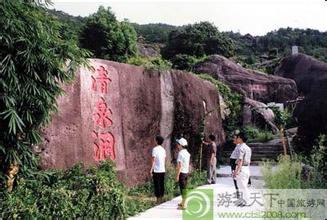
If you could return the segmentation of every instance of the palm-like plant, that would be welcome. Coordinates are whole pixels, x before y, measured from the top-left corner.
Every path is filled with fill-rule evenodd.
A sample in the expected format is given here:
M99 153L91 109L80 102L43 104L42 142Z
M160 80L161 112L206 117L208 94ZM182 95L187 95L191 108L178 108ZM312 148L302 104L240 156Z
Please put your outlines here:
M77 44L74 40L66 39L61 35L61 24L47 14L45 8L41 5L30 0L20 1L4 0L0 2L0 77L0 157L2 174L7 173L10 166L14 165L19 166L21 173L28 173L29 170L37 166L36 158L32 151L32 145L41 143L41 137L39 131L41 127L50 121L52 113L56 111L56 98L62 93L61 84L72 79L75 71L80 64L87 63L83 57L89 55L86 51L78 48Z

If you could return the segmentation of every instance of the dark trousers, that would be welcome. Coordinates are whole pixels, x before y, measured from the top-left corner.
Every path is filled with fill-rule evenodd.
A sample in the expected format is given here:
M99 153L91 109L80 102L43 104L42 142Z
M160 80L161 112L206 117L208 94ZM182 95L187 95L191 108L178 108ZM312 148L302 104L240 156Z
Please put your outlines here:
M179 178L179 185L181 194L183 199L187 198L186 197L186 192L188 180L188 174L182 173L180 173Z
M230 164L232 172L235 171L236 167L236 159L234 159L230 158ZM238 186L236 181L237 180L233 178L234 185L236 190L238 191ZM249 176L249 179L248 184L251 185L251 179Z
M236 166L236 159L234 159L230 158L230 164L232 173L234 170L235 172ZM235 188L237 191L238 193L238 186L235 178L233 178L233 180Z
M164 185L165 173L155 173L154 171L153 175L153 179L155 195L158 198L163 197L165 189L164 190Z

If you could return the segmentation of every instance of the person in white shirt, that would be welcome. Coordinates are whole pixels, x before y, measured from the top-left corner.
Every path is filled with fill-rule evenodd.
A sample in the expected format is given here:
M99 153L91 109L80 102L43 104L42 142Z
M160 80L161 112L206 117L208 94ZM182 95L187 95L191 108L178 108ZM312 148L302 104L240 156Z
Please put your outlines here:
M158 135L155 139L157 144L152 150L152 155L150 175L152 175L153 179L154 187L154 193L157 199L157 203L161 203L163 200L164 193L165 189L164 187L165 173L165 165L166 153L165 149L161 146L164 142L164 138L163 137Z
M234 177L236 177L237 184L243 196L243 197L238 204L239 206L243 206L248 205L249 199L249 194L248 183L250 175L250 171L249 167L251 162L252 151L250 147L245 143L247 139L244 133L242 132L238 134L236 134L236 142L239 146L239 151L237 160L236 164L237 164L236 168L233 174Z
M190 155L186 148L187 144L188 144L186 139L182 138L178 140L177 141L177 148L179 151L177 159L177 165L176 180L179 184L180 189L182 197L182 202L178 204L178 209L185 209L186 192L188 180L189 171L190 167Z
M234 133L233 140L233 144L235 144L235 147L230 157L230 163L232 174L234 173L237 165L237 159L239 158L240 150L240 146L242 145L237 144L237 138L236 134L240 133L240 131L236 132L238 133ZM233 180L236 191L236 194L237 198L241 198L240 197L239 189L237 184L236 177L234 177ZM249 176L248 186L251 186L251 177Z

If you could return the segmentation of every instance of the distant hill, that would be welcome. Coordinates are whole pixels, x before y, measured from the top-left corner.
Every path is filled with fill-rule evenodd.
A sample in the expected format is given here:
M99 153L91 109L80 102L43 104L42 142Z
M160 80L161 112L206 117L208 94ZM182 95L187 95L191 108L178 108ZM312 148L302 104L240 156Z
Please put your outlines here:
M233 40L236 48L236 55L233 59L238 62L249 68L258 69L268 73L273 73L282 58L290 54L291 48L294 44L298 46L300 52L314 57L322 61L327 62L327 32L321 32L317 30L309 29L280 28L280 29L270 32L263 36L253 36L249 34L241 35L243 34L232 32L223 32ZM145 43L152 44L164 44L167 42L170 32L181 27L161 23L143 24L131 23L138 35ZM70 31L76 33L77 37L85 19L79 16L77 17L73 16L61 11L51 10L47 11L69 27Z
M267 73L272 74L280 62L282 58L291 54L291 47L295 45L299 47L299 52L312 56L322 61L327 62L327 32L321 32L317 30L310 29L306 29L280 28L280 29L270 32L263 36L253 36L249 34L243 35L239 33L229 32L225 32L234 42L236 49L236 56L235 60L249 68L260 70Z
M83 25L83 22L84 18L80 16L75 16L69 15L69 14L62 11L54 10L48 10L48 13L56 18L62 22L71 26L71 28L78 29Z
M261 59L268 59L280 58L291 54L291 46L295 45L299 46L299 51L306 54L310 55L322 61L327 61L327 32L321 32L317 30L309 29L305 29L281 28L277 30L270 32L263 36L251 36L250 34L242 35L238 33L227 32L228 36L233 39L237 47L237 53L238 55L247 57L247 63L250 64L257 62Z
M47 12L62 23L63 25L61 32L62 32L64 37L67 39L74 39L77 41L78 41L79 35L84 23L84 18L80 16L75 17L75 16L70 15L62 11L52 10L47 10Z

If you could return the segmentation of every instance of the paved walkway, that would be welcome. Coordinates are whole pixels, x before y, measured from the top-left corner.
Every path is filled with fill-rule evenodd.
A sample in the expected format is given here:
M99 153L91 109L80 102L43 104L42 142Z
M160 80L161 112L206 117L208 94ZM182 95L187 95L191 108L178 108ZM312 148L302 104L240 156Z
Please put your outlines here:
M218 171L218 176L216 184L200 186L198 189L214 189L215 196L214 205L214 213L215 219L241 219L239 218L223 218L218 216L218 214L229 212L237 213L254 212L258 212L263 211L263 207L256 203L248 207L238 207L233 204L234 203L228 204L227 203L223 204L220 202L223 201L216 198L219 198L218 194L227 194L225 193L233 194L235 191L232 178L230 176L230 166L222 166ZM177 210L177 205L181 200L180 196L154 207L148 210L133 217L129 218L129 220L145 220L154 219L158 220L171 219L182 220L182 211ZM251 190L259 189L263 188L264 182L263 184L262 176L260 170L258 166L251 166L251 173L254 177L252 179L252 183ZM251 219L250 217L245 219ZM255 219L260 219L258 218L252 218Z

